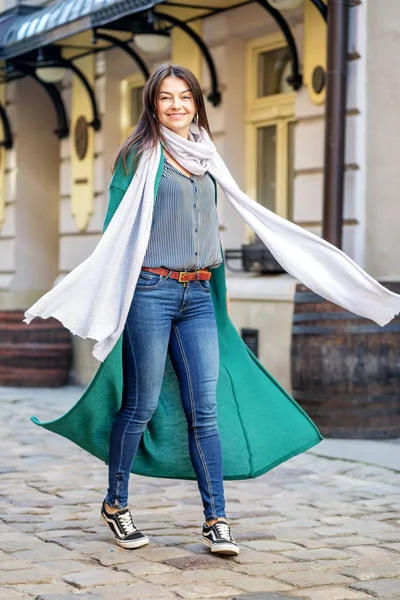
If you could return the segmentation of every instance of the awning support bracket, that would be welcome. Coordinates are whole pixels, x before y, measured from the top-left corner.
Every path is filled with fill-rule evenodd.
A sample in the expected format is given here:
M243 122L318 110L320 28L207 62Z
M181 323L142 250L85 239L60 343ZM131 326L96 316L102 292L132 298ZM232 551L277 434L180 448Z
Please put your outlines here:
M328 6L322 1L324 0L311 0L312 3L320 13L324 20L327 22L328 16Z
M62 66L70 70L79 78L86 90L88 94L92 108L93 120L88 123L95 131L99 131L101 128L101 122L98 109L96 98L93 90L87 79L83 73L72 61L63 59L54 62L57 65Z
M299 90L302 86L302 74L300 73L298 53L296 43L288 23L282 15L281 12L270 5L267 0L256 0L256 2L266 10L276 22L283 34L286 40L291 56L291 61L292 71L291 75L287 78L287 82L292 86L295 91Z
M35 79L35 81L41 85L46 91L51 100L56 111L57 119L57 127L54 132L60 140L69 136L69 125L66 110L60 93L56 85L44 82L36 75L34 68L24 63L16 61L12 61L11 65L21 72Z
M219 90L218 77L214 62L210 52L207 46L199 34L183 21L173 16L155 11L153 13L155 17L170 23L178 27L188 34L191 39L197 44L201 51L209 69L211 85L211 91L206 98L216 107L221 103L221 94Z
M146 81L150 77L150 72L146 64L139 54L131 47L125 42L109 34L101 32L100 33L97 29L93 30L94 38L94 42L98 39L110 42L112 44L118 47L130 56L136 63L140 69Z
M3 140L0 141L0 146L5 148L7 151L13 147L13 139L10 124L6 110L4 106L0 102L0 119L2 123L3 129Z

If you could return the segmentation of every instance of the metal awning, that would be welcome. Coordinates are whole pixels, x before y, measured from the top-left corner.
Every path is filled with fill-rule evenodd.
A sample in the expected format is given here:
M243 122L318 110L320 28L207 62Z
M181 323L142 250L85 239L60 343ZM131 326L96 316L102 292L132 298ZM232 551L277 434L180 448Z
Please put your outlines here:
M62 0L44 8L32 11L32 7L21 5L15 9L6 11L0 15L0 59L9 59L48 44L57 42L65 38L92 28L104 26L111 22L129 15L152 8L164 0Z

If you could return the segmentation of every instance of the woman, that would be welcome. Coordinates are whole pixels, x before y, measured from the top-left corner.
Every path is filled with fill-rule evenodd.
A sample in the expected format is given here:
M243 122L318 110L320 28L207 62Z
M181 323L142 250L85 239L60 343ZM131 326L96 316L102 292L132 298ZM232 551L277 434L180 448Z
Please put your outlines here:
M114 423L110 439L109 488L101 512L104 522L110 527L118 545L127 548L136 548L148 543L148 537L136 529L128 506L128 483L131 470L141 437L157 406L168 352L178 378L183 407L187 418L190 456L196 475L204 509L203 541L214 552L233 555L240 553L226 518L223 479L221 443L218 430L216 393L219 367L218 336L209 282L213 269L222 263L215 195L215 185L210 175L195 176L176 161L163 144L163 168L155 204L149 242L123 335L124 392L122 406ZM149 78L144 91L144 108L136 129L120 148L115 165L115 174L109 189L112 196L114 183L123 168L128 175L133 160L140 161L143 151L163 141L160 124L187 140L192 122L196 122L210 134L203 98L199 84L191 72L181 67L161 67Z
M33 422L70 439L109 465L109 487L100 512L120 546L131 548L147 544L147 536L136 529L128 505L128 482L130 472L156 477L197 479L204 509L203 542L215 553L237 554L239 550L226 519L223 479L244 479L258 476L318 443L322 438L315 425L265 369L240 338L227 313L225 273L218 235L215 180L221 187L226 197L288 272L318 294L355 313L385 325L400 311L400 297L384 288L337 248L259 205L240 190L212 143L200 87L193 74L185 68L168 65L159 67L149 78L144 91L144 108L137 128L120 149L109 191L109 202L103 235L91 256L77 267L24 314L27 324L35 317L55 317L76 335L97 340L92 353L101 363L92 382L80 400L63 416L48 423Z

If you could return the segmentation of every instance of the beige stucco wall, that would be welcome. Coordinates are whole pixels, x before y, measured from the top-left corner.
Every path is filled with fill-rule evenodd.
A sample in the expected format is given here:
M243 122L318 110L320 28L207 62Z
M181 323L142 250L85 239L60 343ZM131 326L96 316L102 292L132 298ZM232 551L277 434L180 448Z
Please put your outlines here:
M400 63L400 3L395 0L385 0L384 8L375 0L368 0L367 11L367 33L368 37L367 56L367 91L366 108L368 116L366 131L367 146L366 153L367 176L366 181L366 264L369 271L378 278L400 279L400 206L399 202L400 176L399 162L400 132L399 104L400 86L398 75Z
M6 216L3 228L0 232L0 308L27 308L46 291L52 286L58 270L58 215L59 205L58 190L59 168L59 143L53 132L55 125L55 112L46 94L34 80L27 78L7 86L8 100L8 114L13 127L14 139L14 148L7 153L6 186Z

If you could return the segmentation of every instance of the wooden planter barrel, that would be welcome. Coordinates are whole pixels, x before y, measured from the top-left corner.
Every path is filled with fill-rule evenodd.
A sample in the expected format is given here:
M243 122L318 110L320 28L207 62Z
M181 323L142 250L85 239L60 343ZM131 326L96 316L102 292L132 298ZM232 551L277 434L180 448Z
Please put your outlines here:
M29 326L22 322L24 315L23 311L16 310L14 311L0 311L0 385L20 387L54 387L64 385L67 381L71 363L72 350L70 333L55 319L51 318L44 320L37 318L33 320Z
M370 321L350 313L320 297L301 284L296 287L292 337L291 364L293 396L320 428L322 434L327 437L377 439L400 437L400 317L396 318L383 328ZM393 291L400 293L400 283L388 283L383 284Z

